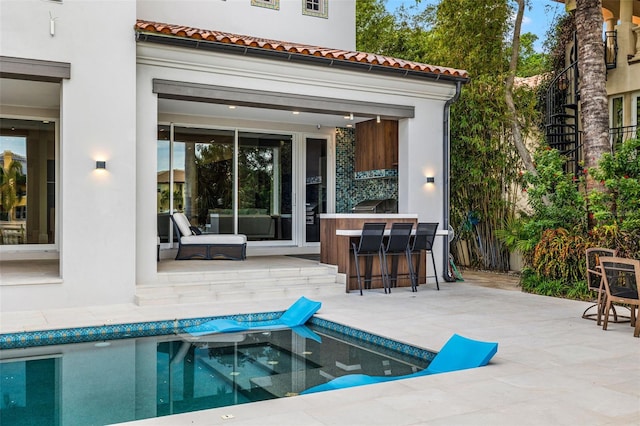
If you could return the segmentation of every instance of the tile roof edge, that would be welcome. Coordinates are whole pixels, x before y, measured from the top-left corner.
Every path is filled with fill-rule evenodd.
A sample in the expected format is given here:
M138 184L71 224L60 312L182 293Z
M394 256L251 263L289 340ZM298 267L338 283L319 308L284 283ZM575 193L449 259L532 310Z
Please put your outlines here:
M271 51L311 57L323 58L329 60L355 63L388 70L404 70L413 74L427 74L436 79L443 76L466 82L469 78L467 71L448 67L431 65L372 53L329 48L298 43L274 40L213 30L206 30L197 28L137 19L134 30L139 33L151 34L173 38L189 39L195 41L210 42L240 47L251 48L266 52Z

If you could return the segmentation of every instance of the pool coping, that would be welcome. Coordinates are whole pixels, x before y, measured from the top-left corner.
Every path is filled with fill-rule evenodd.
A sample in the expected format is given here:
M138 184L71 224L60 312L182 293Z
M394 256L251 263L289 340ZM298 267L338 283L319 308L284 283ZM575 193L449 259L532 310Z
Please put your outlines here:
M103 325L31 331L16 332L0 334L0 350L5 350L44 346L145 337L170 335L184 333L186 328L196 326L212 320L225 319L230 319L243 322L268 321L279 318L285 311L272 311L259 313L228 315L192 318ZM359 342L375 345L404 355L430 362L436 356L435 352L396 340L381 336L356 328L313 316L308 322L312 324L353 339Z

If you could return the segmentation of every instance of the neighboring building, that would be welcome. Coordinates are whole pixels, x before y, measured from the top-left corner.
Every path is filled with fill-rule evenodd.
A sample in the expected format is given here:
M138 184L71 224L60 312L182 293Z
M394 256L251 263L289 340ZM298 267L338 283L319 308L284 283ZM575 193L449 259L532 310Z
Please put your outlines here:
M602 0L605 53L604 59L607 70L607 80L606 84L609 106L611 145L614 150L616 144L631 138L639 137L638 128L640 113L640 0ZM579 91L577 75L577 49L574 41L567 48L566 70L557 75L552 82L547 95L547 115L546 120L547 142L567 155L569 169L575 173L579 173L582 156L581 125L579 103ZM560 1L567 5L567 11L575 10L575 0Z
M27 144L28 195L27 232L41 235L30 243L0 246L1 259L59 259L61 279L36 285L0 285L0 310L22 310L133 302L137 284L157 282L156 243L161 233L163 251L173 246L163 203L169 201L169 211L183 210L195 226L223 231L221 218L227 214L242 234L242 215L262 216L277 222L277 231L249 242L248 255L255 251L278 254L319 252L318 236L309 214L350 212L355 203L371 198L396 198L400 213L417 213L420 220L437 222L446 229L448 222L448 133L449 107L468 78L467 72L352 51L355 45L355 0L306 0L162 1L0 0L0 138L20 133ZM356 126L379 126L394 131L380 141L356 139ZM380 166L359 162L364 152L380 152L387 144L396 156ZM448 240L436 254L441 265L447 265ZM180 192L180 198L158 196L160 187ZM435 184L426 184L426 176L435 176Z

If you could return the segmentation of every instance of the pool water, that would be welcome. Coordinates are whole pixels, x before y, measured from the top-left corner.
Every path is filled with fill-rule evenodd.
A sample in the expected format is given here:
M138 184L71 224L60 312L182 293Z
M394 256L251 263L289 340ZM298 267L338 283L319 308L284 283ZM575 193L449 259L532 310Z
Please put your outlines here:
M289 329L259 332L225 333L195 338L181 333L164 335L0 350L0 424L4 426L15 425L83 425L116 423L283 397L292 397L307 389L346 374L364 374L376 376L399 376L411 374L426 368L433 353L322 320L296 332Z

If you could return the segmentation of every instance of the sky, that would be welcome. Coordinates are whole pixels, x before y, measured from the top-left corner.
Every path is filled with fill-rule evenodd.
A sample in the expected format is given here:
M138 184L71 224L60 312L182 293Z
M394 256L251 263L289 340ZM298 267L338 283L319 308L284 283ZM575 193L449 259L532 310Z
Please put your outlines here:
M19 155L26 156L26 138L22 137L0 136L0 155L5 151L10 151L14 153Z
M527 8L524 14L521 33L531 32L539 37L534 46L537 52L542 52L542 45L545 41L547 30L554 21L556 16L564 13L564 4L551 0L530 0L531 7ZM386 0L386 9L392 12L398 7L403 4L407 6L415 5L416 0ZM423 5L437 3L437 0L422 0L420 8L423 9Z

